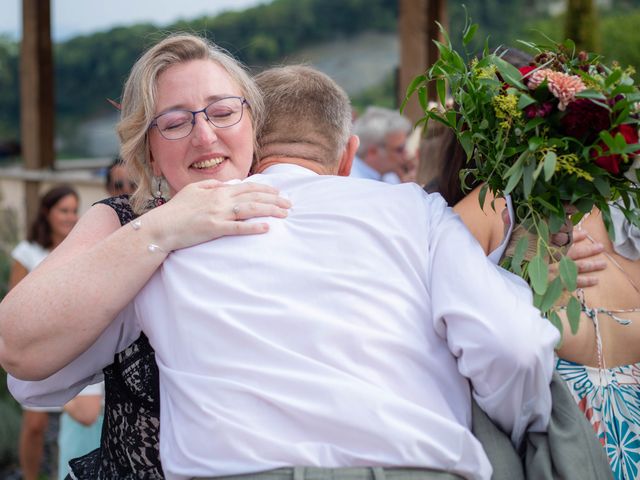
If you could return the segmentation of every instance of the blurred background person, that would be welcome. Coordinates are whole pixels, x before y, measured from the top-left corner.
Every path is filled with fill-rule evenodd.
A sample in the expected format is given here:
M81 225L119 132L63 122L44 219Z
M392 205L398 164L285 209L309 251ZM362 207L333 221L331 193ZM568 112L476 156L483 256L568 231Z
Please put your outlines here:
M370 105L355 121L353 127L353 133L360 138L360 145L354 159L350 176L361 178L367 178L392 183L401 183L401 175L406 174L408 159L406 145L412 126L410 120L394 110Z
M107 170L105 182L106 184L106 189L110 197L112 197L125 194L130 195L135 191L136 185L130 177L123 160L117 155Z
M73 459L84 455L99 447L103 420L103 409L104 381L86 387L73 399L66 403L60 417L58 439L58 480L64 480L70 472L69 461Z
M42 196L37 216L29 228L27 239L19 243L14 249L11 254L13 261L10 274L9 289L13 288L19 282L45 258L53 249L57 247L68 234L77 222L79 198L77 193L71 186L61 185L51 189ZM49 422L49 413L54 412L59 412L59 409L43 409L23 408L23 413L19 444L19 460L24 480L37 480L42 463L44 454L45 435Z

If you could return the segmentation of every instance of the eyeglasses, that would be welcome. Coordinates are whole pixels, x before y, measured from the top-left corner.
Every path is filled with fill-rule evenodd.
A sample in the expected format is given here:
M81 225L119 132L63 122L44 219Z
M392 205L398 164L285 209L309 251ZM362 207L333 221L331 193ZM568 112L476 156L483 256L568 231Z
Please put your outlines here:
M120 191L126 188L126 184L128 183L128 185L131 190L135 190L136 186L136 185L133 181L126 182L119 180L117 180L113 182L113 186L114 190Z
M244 104L249 105L246 99L242 97L231 96L214 101L201 110L194 111L186 110L171 110L161 114L154 118L148 128L157 127L161 135L168 140L177 140L188 136L192 131L196 121L196 115L200 113L204 113L206 120L214 126L218 128L227 128L239 123L242 118Z

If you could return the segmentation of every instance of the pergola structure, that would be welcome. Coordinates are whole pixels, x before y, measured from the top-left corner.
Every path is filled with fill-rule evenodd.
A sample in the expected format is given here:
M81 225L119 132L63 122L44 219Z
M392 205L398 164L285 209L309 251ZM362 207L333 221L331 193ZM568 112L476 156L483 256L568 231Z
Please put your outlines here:
M22 0L22 36L20 62L21 110L21 140L23 161L26 170L39 170L54 167L54 83L50 12L50 0ZM27 225L36 217L39 200L39 181L27 180L25 185L26 197L26 211Z
M20 74L21 96L21 143L25 169L30 170L40 170L53 168L54 162L54 77L51 30L51 0L22 0L22 16L23 30L21 46ZM446 0L399 0L400 69L397 85L401 86L397 94L400 101L404 98L404 89L414 77L422 73L437 58L438 52L432 40L438 38L435 20L446 25ZM39 180L26 180L26 213L27 225L34 218L37 212L39 197ZM413 122L423 115L416 98L407 105L405 113Z

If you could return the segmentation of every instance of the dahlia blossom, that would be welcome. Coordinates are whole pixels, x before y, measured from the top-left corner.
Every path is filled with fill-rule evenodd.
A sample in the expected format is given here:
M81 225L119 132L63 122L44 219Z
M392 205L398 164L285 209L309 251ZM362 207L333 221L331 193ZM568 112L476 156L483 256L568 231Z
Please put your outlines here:
M528 87L533 90L537 89L546 79L549 91L559 100L558 109L563 112L569 103L575 100L575 95L587 88L584 84L579 76L575 75L570 75L552 70L548 69L542 69L533 72L528 79Z

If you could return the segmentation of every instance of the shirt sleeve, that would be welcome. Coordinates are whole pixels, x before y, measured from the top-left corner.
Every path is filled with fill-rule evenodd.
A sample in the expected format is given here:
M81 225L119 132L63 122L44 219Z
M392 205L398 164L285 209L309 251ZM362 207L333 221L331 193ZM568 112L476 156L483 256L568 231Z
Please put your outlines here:
M36 381L23 381L8 375L7 382L10 392L18 402L27 407L61 407L89 385L97 383L103 380L102 369L113 363L115 354L123 350L137 339L141 332L135 317L134 303L132 301L116 318L87 350L60 370L44 380Z
M551 409L550 383L554 361L554 348L559 339L559 333L533 305L531 291L524 280L492 264L457 215L441 204L431 211L429 257L434 329L445 339L452 354L456 357L459 372L471 382L473 395L480 406L504 431L509 433L515 446L519 446L526 431L545 431L549 421Z
M48 252L37 245L29 243L26 240L21 242L12 250L11 255L12 259L22 264L27 271L31 271L47 256Z

